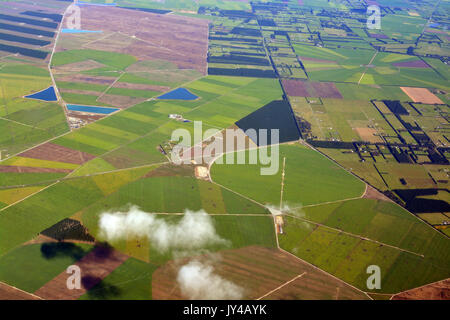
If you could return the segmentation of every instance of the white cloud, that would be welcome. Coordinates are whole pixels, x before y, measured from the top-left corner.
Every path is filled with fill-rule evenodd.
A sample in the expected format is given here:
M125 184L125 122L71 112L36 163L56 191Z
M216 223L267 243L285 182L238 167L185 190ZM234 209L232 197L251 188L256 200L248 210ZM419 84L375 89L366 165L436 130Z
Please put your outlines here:
M112 242L130 237L144 237L148 239L154 248L163 253L172 250L190 251L199 250L212 245L229 245L228 241L222 238L217 234L211 218L206 212L202 211L195 212L187 210L180 220L176 223L172 223L154 214L145 212L133 205L127 212L107 212L100 215L99 225L101 238Z
M179 270L177 277L177 281L180 287L182 294L192 300L235 300L242 299L244 295L244 289L241 287L215 273L214 269L211 265L202 263L198 261L194 260L183 266Z

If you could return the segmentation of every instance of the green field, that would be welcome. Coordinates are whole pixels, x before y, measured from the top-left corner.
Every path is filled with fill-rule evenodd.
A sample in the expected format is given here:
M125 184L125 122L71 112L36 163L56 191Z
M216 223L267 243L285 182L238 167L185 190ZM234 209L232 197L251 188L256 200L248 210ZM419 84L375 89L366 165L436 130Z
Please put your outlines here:
M152 296L151 286L152 284L152 273L156 270L157 266L143 262L133 258L129 258L99 283L82 296L81 295L80 300L151 300Z
M34 244L21 246L0 257L0 281L32 293L40 288L59 274L65 271L67 267L79 260L91 250L92 245L64 243L59 244L55 243L46 243L42 244Z
M105 180L109 189L107 193L119 188L123 185L138 178L150 170L149 168L140 169L130 170L128 175L122 174L116 175L113 173L105 174L100 177L88 177L62 181L38 193L37 193L15 205L3 210L0 215L0 234L3 235L0 244L0 256L4 255L8 251L26 241L30 240L43 230L55 224L61 220L69 217L104 197L105 189L101 182Z
M290 207L295 207L357 197L361 196L366 185L317 152L300 145L280 145L280 167L278 173L274 175L260 175L261 165L239 164L214 164L211 170L212 179L216 182L263 204L279 206L280 202L282 162L286 157L285 180L285 185L283 199L283 204Z
M280 246L288 251L355 286L365 291L369 291L366 286L367 273L366 268L370 265L380 265L382 276L382 288L373 292L394 293L446 278L450 275L449 239L425 224L403 209L391 203L364 199L360 199L314 207L306 207L286 217L285 234L279 236Z
M57 104L42 101L25 99L23 96L31 94L47 88L51 83L51 79L47 70L36 66L14 62L0 62L0 146L2 150L3 157L17 153L36 144L52 138L68 131L68 127L66 121L63 108Z
M54 54L52 61L52 66L58 66L67 64L77 62L88 60L93 60L103 64L117 69L122 70L126 68L138 60L134 57L129 55L112 52L95 50L83 49L78 50L73 50L58 52Z

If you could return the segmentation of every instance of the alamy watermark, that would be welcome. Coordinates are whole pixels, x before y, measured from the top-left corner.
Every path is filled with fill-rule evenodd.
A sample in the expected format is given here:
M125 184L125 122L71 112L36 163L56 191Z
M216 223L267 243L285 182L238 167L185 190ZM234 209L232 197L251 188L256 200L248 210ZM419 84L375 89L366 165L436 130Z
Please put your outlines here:
M381 289L381 270L379 266L377 265L369 265L366 270L367 274L370 274L366 282L366 285L369 290L372 290L377 289L377 290Z
M367 16L368 14L367 23L367 28L372 30L375 29L381 29L381 10L379 6L375 5L372 5L367 8Z
M66 273L71 275L66 279L66 285L67 289L72 290L77 289L81 289L81 270L79 266L75 265L71 265L67 268Z
M173 131L171 137L171 141L177 142L170 154L172 162L178 165L183 164L191 164L194 160L196 163L239 164L261 164L260 175L275 175L279 169L279 129L247 129L245 132L240 129L226 129L220 132L216 129L208 129L203 132L203 125L201 121L194 121L194 138L189 130L180 128ZM198 141L199 143L193 145L192 141ZM248 152L244 151L248 148Z
M67 8L66 15L67 15L66 22L67 29L71 29L80 30L81 28L81 10L79 6L78 6L76 2L74 2Z

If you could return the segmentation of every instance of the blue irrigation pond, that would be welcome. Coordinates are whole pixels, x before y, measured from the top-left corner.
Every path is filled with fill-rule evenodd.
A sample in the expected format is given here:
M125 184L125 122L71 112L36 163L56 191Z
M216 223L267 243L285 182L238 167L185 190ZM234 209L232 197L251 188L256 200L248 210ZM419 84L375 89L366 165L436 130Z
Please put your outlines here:
M116 108L103 107L91 106L85 106L81 105L67 104L67 109L73 111L78 111L91 113L102 114L110 114L120 109Z
M102 33L103 31L86 30L74 29L61 29L61 32L64 33Z
M188 90L184 88L178 88L174 90L173 90L158 97L158 99L163 100L195 100L199 98L199 97L192 93Z
M30 95L25 96L25 98L35 99L45 101L51 102L52 101L57 101L57 99L55 91L53 87L54 86L52 86L48 88Z
M280 101L273 101L236 122L236 125L244 131L251 129L255 129L257 133L259 129L267 129L267 141L253 141L259 146L264 146L271 143L271 129L279 129L279 143L299 140L300 136L300 132L290 106L288 102L284 100Z

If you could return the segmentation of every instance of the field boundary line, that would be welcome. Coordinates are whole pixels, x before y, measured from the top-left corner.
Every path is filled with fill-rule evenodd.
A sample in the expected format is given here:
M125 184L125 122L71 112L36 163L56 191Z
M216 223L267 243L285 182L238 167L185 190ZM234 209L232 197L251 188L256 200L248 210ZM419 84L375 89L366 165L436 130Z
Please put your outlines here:
M29 127L33 129L37 129L45 131L47 130L38 127L23 123L10 119L2 117L0 117L0 119L7 121L8 121L21 125Z
M158 45L147 40L139 38L140 37L134 36L134 37L123 33L120 31L119 31L115 33L117 33L123 36L130 38L134 40L140 41L146 43L150 46L164 51L168 51L180 56L183 56L183 54L176 51L172 49L165 47L161 46L163 45ZM161 44L163 43L161 40Z
M42 298L41 297L36 295L33 293L28 292L11 285L8 284L2 281L0 281L0 283L6 286L14 289L18 291L34 297L40 300L46 300Z
M115 31L110 34L104 34L104 36L94 40L90 41L86 43L82 44L82 47L88 50L94 50L85 46L87 46L93 43L98 41L105 40L105 39L114 35L117 33L121 33L119 32L115 32Z
M211 183L215 184L223 188L240 196L257 204L267 209L268 208L264 205L255 200L252 199L239 193L216 182L211 179Z
M99 99L103 97L120 79L124 74L125 76L125 72L121 73L120 74L105 90L96 98L97 103L98 101L99 103Z
M376 57L378 55L379 51L376 51L372 58L368 64L367 66L366 64L365 70L362 75L358 82L358 84L359 86L363 78L367 72L367 71L369 67L372 63Z
M371 300L375 300L369 296L368 293L354 286L326 271L312 264L305 260L304 260L297 256L282 248L279 248L279 250L295 258L303 263L308 265L314 269L315 269L330 276L335 279L342 283L343 283L351 287L359 292L363 293Z
M306 271L301 274L298 275L292 279L286 282L262 296L255 300L260 300L284 287L296 280L300 278L304 275L308 273Z
M353 237L358 238L361 240L369 241L385 246L390 247L394 249L408 253L413 254L422 258L426 257L422 254L421 254L405 249L392 245L391 245L375 240L359 235L354 234L340 229L335 228L316 222L306 219L299 217L293 216L295 215L285 214L288 216L292 218L300 220L326 228L342 233L346 234Z
M364 195L363 193L363 196L350 198L338 200L325 202L321 203L308 205L296 207L292 208L291 210L306 208L315 207L323 205L332 204L337 203L344 202L348 201L361 199Z
M60 181L56 181L41 189L19 200L5 207L0 209L0 213L1 212L12 206L13 206L37 194L46 189L47 189L52 186L58 183Z

